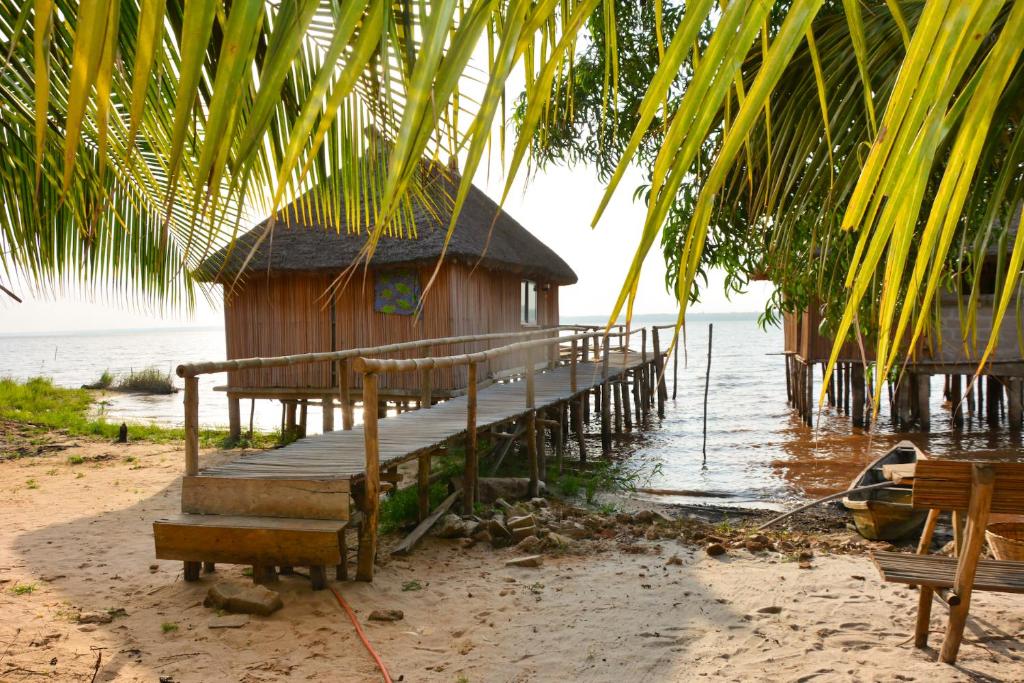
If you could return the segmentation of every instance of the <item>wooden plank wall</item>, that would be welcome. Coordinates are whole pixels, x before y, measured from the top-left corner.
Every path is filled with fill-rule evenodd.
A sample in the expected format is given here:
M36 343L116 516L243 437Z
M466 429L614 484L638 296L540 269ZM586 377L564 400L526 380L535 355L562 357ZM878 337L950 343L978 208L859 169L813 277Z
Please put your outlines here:
M821 322L821 316L818 308L815 304L808 309L794 313L785 313L784 318L784 350L789 353L794 353L806 362L820 362L829 360L834 342L832 338L821 335L818 330ZM858 361L862 358L859 348L855 341L849 341L843 345L839 359L847 361ZM865 349L867 361L871 363L874 359L874 348L869 344Z
M488 270L457 263L444 264L430 290L426 293L423 316L417 317L374 312L374 279L372 271L365 279L358 275L336 298L335 350L382 345L431 338L500 332L519 332L528 329L520 324L520 277L515 274ZM254 278L243 284L234 296L224 301L228 358L265 357L331 350L330 312L322 297L332 279L327 275L293 274ZM251 387L327 388L332 386L330 364L302 365L283 368L255 369L229 373L229 385ZM558 286L538 283L538 326L545 327L558 325ZM420 379L417 373L390 373L380 377L379 389L418 392ZM465 387L466 368L435 370L432 382L434 389L457 389ZM429 348L429 355L437 356L462 353L501 345L501 339L476 344L448 345ZM481 379L493 372L522 365L524 359L508 356L478 370ZM389 358L411 358L428 354L427 349L388 354ZM433 272L433 266L418 267L421 286L425 286ZM360 387L359 379L353 371L349 386Z
M225 294L225 323L227 358L265 357L331 350L330 313L322 298L330 280L324 275L281 275L277 276L255 276L243 283L233 295ZM325 365L306 365L277 368L253 369L229 373L229 385L252 387L325 387L330 385L330 369Z

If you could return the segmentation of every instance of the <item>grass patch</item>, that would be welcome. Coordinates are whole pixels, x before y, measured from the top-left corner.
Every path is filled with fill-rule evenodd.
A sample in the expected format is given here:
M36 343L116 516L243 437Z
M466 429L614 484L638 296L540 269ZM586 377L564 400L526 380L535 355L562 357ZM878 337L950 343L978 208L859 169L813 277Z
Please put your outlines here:
M73 455L68 457L67 462L70 465L79 465L85 463L85 457L78 455Z
M167 634L168 633L175 632L179 630L179 624L172 622L163 622L161 625L161 629L163 633Z
M21 382L8 378L0 378L0 418L45 430L62 430L70 435L101 438L111 440L117 439L120 425L102 418L92 418L89 413L95 400L88 390L58 387L48 378L38 377ZM226 430L199 429L200 446L206 448L230 448L234 447L269 448L278 445L280 438L277 432L256 434L250 439L231 440ZM184 429L167 427L151 424L130 424L129 429L129 440L166 443L184 440ZM68 459L69 464L80 464L85 461L78 455Z
M34 583L19 583L14 584L10 590L11 593L15 595L27 595L33 593L37 589L37 585Z
M416 486L410 486L397 491L383 500L380 507L379 522L381 531L387 533L398 531L415 523L418 513L418 491ZM459 448L451 448L448 455L442 459L438 468L432 474L440 474L439 480L429 488L429 507L432 511L449 495L447 482L451 478L461 474L464 455Z
M104 370L100 377L96 382L82 386L83 388L93 390L102 390L110 388L114 381L114 375L108 370Z
M34 479L29 478L26 482L26 487L29 489L38 489L40 484Z
M119 378L114 388L119 391L153 394L171 394L177 391L169 372L164 372L155 367L150 367L137 372L131 371L128 376Z

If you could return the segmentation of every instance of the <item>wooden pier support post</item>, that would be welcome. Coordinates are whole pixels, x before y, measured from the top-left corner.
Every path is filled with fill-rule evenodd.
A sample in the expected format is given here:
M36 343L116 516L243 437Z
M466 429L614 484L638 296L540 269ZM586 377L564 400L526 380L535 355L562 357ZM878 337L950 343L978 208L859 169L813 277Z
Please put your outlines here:
M986 378L983 376L978 376L974 381L977 391L977 414L979 422L981 421L985 403L984 388ZM965 375L965 386L971 386L971 381L969 377Z
M1021 390L1022 384L1020 377L1012 377L1007 379L1007 411L1008 427L1013 430L1020 430L1022 427L1022 418L1024 418L1024 411L1022 411L1022 394Z
M611 424L610 405L609 368L609 347L610 339L605 335L602 361L601 410L602 451L605 456L611 455Z
M198 474L199 466L198 419L198 377L190 376L184 378L184 419L185 441L185 476L194 476Z
M967 392L966 398L968 415L969 417L973 417L976 413L975 396L973 387L971 390ZM952 403L953 399L951 396L950 400Z
M616 435L621 435L623 430L623 412L620 387L622 383L618 380L609 381L611 394L613 398L615 414L614 415L614 429Z
M665 404L667 397L667 391L665 379L664 358L661 352L659 330L655 326L652 330L652 337L654 352L654 367L656 374L656 384L658 416L663 419L665 415Z
M791 368L791 357L788 353L784 355L785 361L786 390L787 394L787 401L791 406L793 403L793 392L791 378L792 371Z
M851 364L850 380L851 378L851 420L854 427L862 428L865 427L865 388L864 365L858 362Z
M917 398L918 404L917 409L919 426L922 431L926 432L930 431L930 398L931 376L927 374L922 373L917 375Z
M528 463L529 481L528 492L531 497L536 497L539 493L539 468L537 442L537 419L535 407L535 374L532 347L527 347L525 355L526 375L526 407L528 411L526 418L526 430L525 437L528 453Z
M955 374L951 376L950 385L951 400L952 420L955 429L962 429L963 425L963 405L964 395L961 383L961 375Z
M285 432L290 435L295 435L297 432L297 401L293 400L285 401Z
M590 399L589 390L585 390L580 396L580 407L582 414L581 418L584 423L590 425ZM589 363L589 338L584 338L581 351L581 359L583 363Z
M617 384L620 394L624 423L626 430L631 431L633 430L630 402L628 372L624 369Z
M631 385L633 401L634 412L638 424L641 420L640 387L639 388L638 374L636 369L634 369L628 373L628 377L631 378Z
M329 394L321 396L322 408L322 433L328 433L334 431L334 409L333 396Z
M418 456L417 481L417 521L421 522L429 516L430 510L429 502L430 480L431 461L432 453L422 453Z
M587 460L587 454L585 440L585 434L583 418L583 405L586 400L586 392L579 395L577 399L578 403L572 417L574 421L574 430L576 434L579 453L579 459L581 464L586 464Z
M986 377L986 401L987 405L986 418L989 425L992 426L998 425L1000 418L999 406L1002 392L1002 385L1000 379L990 375Z
M378 422L378 378L376 373L366 373L363 377L363 406L364 420L365 470L362 530L359 540L356 580L372 582L376 552L379 507L380 477Z
M229 394L228 399L229 429L229 438L233 441L240 440L241 434L240 400L237 395Z
M570 377L570 390L573 395L578 391L577 363L578 343L576 339L573 339L571 343Z
M465 468L464 485L462 498L464 514L473 514L475 503L477 499L478 477L477 436L477 364L472 362L467 365L467 435L465 449Z
M354 421L353 407L350 394L350 381L348 365L348 361L343 359L337 362L336 366L336 370L339 386L339 399L342 421L343 430L349 430L353 429Z
M301 400L299 404L298 434L300 438L305 438L307 432L308 402L305 400Z

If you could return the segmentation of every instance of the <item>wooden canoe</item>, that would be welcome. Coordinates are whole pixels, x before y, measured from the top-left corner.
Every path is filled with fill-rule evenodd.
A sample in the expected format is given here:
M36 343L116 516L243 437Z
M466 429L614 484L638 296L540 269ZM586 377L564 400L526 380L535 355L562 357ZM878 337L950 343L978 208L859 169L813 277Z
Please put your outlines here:
M911 505L912 489L908 486L897 486L892 488L852 493L842 499L843 506L851 512L858 532L869 540L895 540L911 536L920 530L927 516L927 510L914 510ZM887 479L883 468L887 465L907 465L926 458L925 454L910 441L903 441L872 462L851 482L850 489L883 482Z

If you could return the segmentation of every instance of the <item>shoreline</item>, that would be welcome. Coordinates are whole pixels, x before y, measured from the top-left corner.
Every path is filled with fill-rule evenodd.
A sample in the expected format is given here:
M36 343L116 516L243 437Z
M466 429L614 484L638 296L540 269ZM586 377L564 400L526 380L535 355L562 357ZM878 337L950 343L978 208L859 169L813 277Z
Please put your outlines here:
M979 593L971 614L983 628L970 627L956 668L934 662L934 653L909 647L917 592L879 581L865 549L871 545L841 528L770 534L774 544L790 538L794 551L749 549L743 539L751 535L730 521L678 521L674 527L643 523L626 508L653 510L653 505L622 500L617 515L602 516L602 534L580 542L580 552L547 552L538 568L506 567L517 551L428 536L408 558L391 558L386 549L402 536L384 535L376 580L371 584L330 581L351 605L396 680L416 681L683 680L705 677L721 680L918 680L1024 680L1024 651L1017 636L1024 632L1024 597ZM99 660L98 681L175 681L380 680L373 664L329 591L313 592L303 576L283 577L278 586L286 607L269 617L251 617L239 628L210 628L220 618L201 603L214 581L248 582L240 566L221 566L194 585L181 581L181 563L153 560L151 521L178 511L182 454L177 444L115 444L83 438L62 451L0 462L0 484L10 501L0 512L0 599L4 607L0 635L7 648L0 675L89 681ZM704 549L710 527L730 546L726 555L711 558ZM401 609L405 618L391 623L366 619L376 609ZM940 642L945 610L933 609L933 645ZM696 509L661 506L671 516L697 513ZM237 455L204 450L206 463ZM810 568L801 568L803 551L811 552ZM78 623L82 614L105 622ZM713 514L740 516L735 509ZM823 524L837 525L826 513Z

